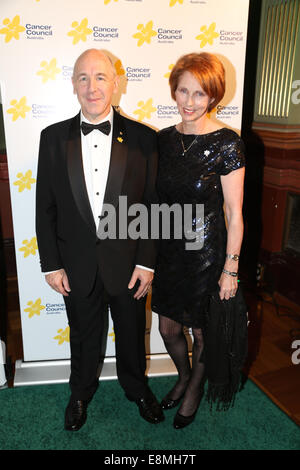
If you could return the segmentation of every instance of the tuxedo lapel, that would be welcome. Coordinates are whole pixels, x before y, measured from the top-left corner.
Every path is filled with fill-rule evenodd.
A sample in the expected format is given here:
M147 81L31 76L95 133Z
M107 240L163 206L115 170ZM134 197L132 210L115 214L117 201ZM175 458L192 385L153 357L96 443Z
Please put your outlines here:
M69 137L67 143L67 161L68 173L71 187L74 198L80 213L83 219L94 233L96 229L87 191L84 175L84 172L82 158L81 142L80 121L80 113L74 117L71 123Z
M113 205L116 209L117 208L122 189L127 163L128 150L126 129L124 119L120 114L114 111L113 130L110 165L104 199L104 203Z

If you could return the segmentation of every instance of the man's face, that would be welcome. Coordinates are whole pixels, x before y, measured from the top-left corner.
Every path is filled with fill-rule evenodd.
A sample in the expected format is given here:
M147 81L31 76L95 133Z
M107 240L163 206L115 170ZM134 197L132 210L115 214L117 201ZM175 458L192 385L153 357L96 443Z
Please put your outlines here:
M84 115L91 123L96 123L106 117L110 110L113 95L118 91L118 77L114 72L113 66L105 55L99 51L91 50L83 54L76 62L72 80L74 91L77 97Z

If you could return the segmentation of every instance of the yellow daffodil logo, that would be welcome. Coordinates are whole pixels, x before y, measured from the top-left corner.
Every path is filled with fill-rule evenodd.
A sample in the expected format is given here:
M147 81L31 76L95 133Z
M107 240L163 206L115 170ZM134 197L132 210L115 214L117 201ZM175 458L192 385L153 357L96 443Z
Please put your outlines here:
M113 328L112 331L112 332L107 335L112 338L111 339L114 343L115 341L115 333Z
M26 100L25 96L21 98L19 102L15 99L10 102L10 105L14 107L7 110L7 114L12 114L12 121L16 121L19 117L25 118L26 116L26 112L29 112L31 109L31 107L27 106Z
M81 21L80 25L77 21L72 22L72 25L71 25L74 29L69 32L68 31L68 36L73 37L73 45L75 45L80 41L84 41L84 43L87 39L87 35L91 34L92 33L92 29L88 28L88 20L89 19L85 18Z
M21 172L20 171L17 175L18 180L17 180L13 183L14 185L19 187L18 192L22 192L26 189L31 190L31 185L35 183L36 181L36 179L32 178L32 172L33 171L29 170L25 173L25 175Z
M22 244L25 245L20 248L19 247L19 251L24 252L24 258L28 257L30 254L35 255L37 250L38 250L36 237L33 237L30 241L26 239L27 240L23 240Z
M57 68L57 63L55 58L53 58L48 64L47 61L42 61L39 65L43 68L37 72L37 76L38 75L42 77L42 83L46 83L49 80L55 80L57 74L61 72L61 69Z
M117 60L114 65L115 65L116 72L118 76L120 76L125 75L125 71L122 64L121 60Z
M53 339L58 340L58 345L62 345L65 342L70 342L70 329L68 325L65 330L61 329L57 330L58 335L53 338Z
M24 32L26 28L24 26L20 25L20 16L16 15L11 22L9 18L5 18L3 21L4 28L0 29L0 34L6 35L5 36L5 41L6 43L10 42L13 38L17 40L19 40L19 33Z
M172 7L177 3L182 4L183 4L183 0L170 0L170 2L169 6Z
M209 26L208 30L206 25L202 26L200 29L201 33L197 37L196 35L196 39L201 41L200 43L200 47L202 48L208 43L209 45L213 45L213 42L215 38L219 37L219 33L215 32L216 23L214 22Z
M143 45L146 41L149 45L151 41L151 38L157 35L157 32L152 29L153 27L153 21L149 21L145 27L143 24L139 24L136 28L140 31L133 35L134 39L138 39L138 43L137 44L139 48L142 44Z
M110 3L112 1L110 0L104 0L104 5L106 5ZM116 2L119 0L114 0Z
M142 101L142 100L138 102L138 105L140 109L135 110L134 113L134 114L138 115L138 121L142 121L145 118L149 119L151 118L151 114L156 111L156 109L153 105L153 99L151 98L146 101L147 102Z
M164 75L165 78L169 78L172 70L174 66L174 64L170 64L168 68L169 70L170 71L165 74Z
M38 298L35 302L31 301L27 302L28 308L25 308L24 311L28 313L28 317L31 318L35 315L40 315L41 311L45 309L45 306L41 304L41 298Z

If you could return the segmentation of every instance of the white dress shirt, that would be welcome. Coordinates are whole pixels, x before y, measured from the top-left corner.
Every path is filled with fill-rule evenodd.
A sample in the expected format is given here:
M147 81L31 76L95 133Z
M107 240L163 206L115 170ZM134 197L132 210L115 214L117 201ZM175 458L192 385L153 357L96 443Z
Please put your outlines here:
M100 123L108 120L111 125L111 130L108 136L98 130L92 130L89 134L85 135L81 132L82 157L85 181L92 212L94 217L96 228L98 228L99 218L101 214L107 182L110 162L113 128L113 110L112 107L109 113L103 120L96 123L92 123L86 119L82 112L80 117L82 121L92 124L100 124ZM154 272L153 269L139 265L135 266ZM46 275L57 271L57 270L44 273Z
M111 131L108 136L98 130L94 130L85 136L81 131L81 139L83 166L86 185L89 199L95 222L96 228L98 228L99 222L99 217L101 214L106 187L108 175L110 160L111 149L113 129L113 111L112 108L110 112L105 118L96 124L109 120L111 127ZM84 121L93 124L85 118L81 111L81 122Z

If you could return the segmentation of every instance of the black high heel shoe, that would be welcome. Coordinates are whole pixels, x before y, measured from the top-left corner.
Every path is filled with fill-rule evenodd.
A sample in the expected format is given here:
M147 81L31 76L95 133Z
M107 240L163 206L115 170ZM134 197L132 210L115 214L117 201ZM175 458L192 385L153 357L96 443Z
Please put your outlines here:
M196 410L192 415L188 416L184 416L177 412L174 418L173 425L173 426L175 429L179 429L183 428L187 426L193 422L197 412L198 408L198 406Z
M185 427L192 423L194 420L201 402L202 398L204 394L204 389L202 389L199 395L198 400L199 400L195 410L193 414L188 416L185 416L177 412L174 418L173 425L175 429L180 429Z
M161 402L161 406L163 410L168 410L176 407L177 406L178 406L184 395L184 392L179 398L174 400L168 397L168 394Z

